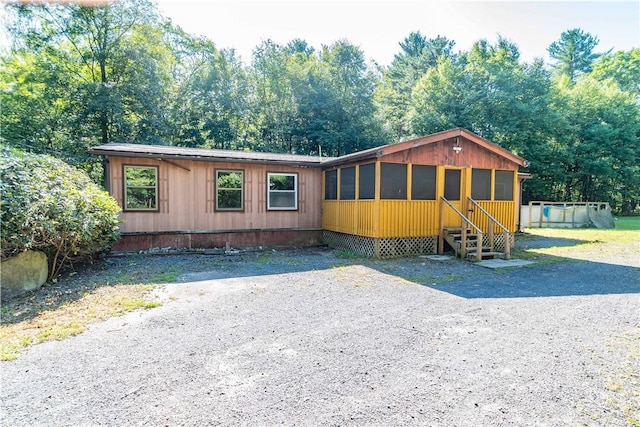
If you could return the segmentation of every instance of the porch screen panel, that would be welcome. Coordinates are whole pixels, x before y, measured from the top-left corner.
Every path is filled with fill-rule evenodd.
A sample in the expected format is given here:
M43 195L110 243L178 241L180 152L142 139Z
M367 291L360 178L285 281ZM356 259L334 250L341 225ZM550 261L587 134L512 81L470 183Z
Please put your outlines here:
M495 187L494 196L495 200L514 200L513 192L514 172L512 171L495 171Z
M412 165L412 200L436 200L436 166L420 165Z
M476 200L491 200L491 169L472 169L471 197Z
M347 168L342 168L340 172L340 200L355 200L355 167L349 167Z
M337 170L331 170L325 172L325 200L337 200Z
M380 184L381 190L380 199L394 199L407 200L407 164L381 163L381 182Z
M460 200L461 171L456 169L446 169L445 172L445 181L444 196L447 200L454 201Z
M358 198L362 200L373 199L375 198L375 163L368 164L359 166L359 187Z

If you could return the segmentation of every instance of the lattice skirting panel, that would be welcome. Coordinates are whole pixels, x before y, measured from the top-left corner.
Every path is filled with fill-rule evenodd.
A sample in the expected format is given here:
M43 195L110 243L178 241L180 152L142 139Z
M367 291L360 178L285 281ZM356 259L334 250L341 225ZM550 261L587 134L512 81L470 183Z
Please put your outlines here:
M505 252L505 243L506 239L504 234L494 234L494 250ZM489 237L486 233L483 236L483 242L485 246L489 246ZM514 246L514 240L513 235L510 235L510 239L511 247L512 249Z
M332 247L346 249L365 256L380 258L393 258L419 254L436 253L438 236L429 236L398 238L373 238L348 234L327 231L323 231L323 237L324 243Z

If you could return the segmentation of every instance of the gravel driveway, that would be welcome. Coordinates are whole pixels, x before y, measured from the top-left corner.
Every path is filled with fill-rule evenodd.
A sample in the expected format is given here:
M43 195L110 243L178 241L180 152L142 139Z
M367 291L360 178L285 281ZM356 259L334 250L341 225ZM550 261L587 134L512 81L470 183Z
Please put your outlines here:
M339 258L337 252L318 248L304 251L250 254L234 257L154 257L152 262L187 262L210 263L210 270L183 276L184 283L161 286L157 292L165 303L159 308L110 319L71 339L37 345L15 361L2 363L2 424L7 426L128 425L294 425L349 426L374 425L489 426L629 425L640 418L640 268L629 266L561 259L516 269L490 270L461 260L435 261L419 257L387 261Z

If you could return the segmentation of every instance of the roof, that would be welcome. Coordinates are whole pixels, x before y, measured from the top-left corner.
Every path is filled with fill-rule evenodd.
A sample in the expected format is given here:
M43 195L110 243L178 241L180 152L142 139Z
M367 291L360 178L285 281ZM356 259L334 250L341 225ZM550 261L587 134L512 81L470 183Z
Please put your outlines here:
M214 160L232 162L282 164L300 166L321 166L326 167L375 158L448 139L460 136L522 167L526 167L529 163L523 158L463 128L456 128L415 139L373 148L342 156L337 158L288 154L211 149L177 147L173 146L133 144L129 143L110 143L90 148L91 153L101 155L152 158L159 159L176 159L209 161Z
M192 148L158 145L151 145L124 143L110 143L94 147L89 150L92 154L115 156L137 157L161 159L200 160L204 161L211 160L235 162L263 163L305 166L320 165L321 161L332 158L323 158L316 156L256 152L213 149Z
M321 166L333 166L350 162L358 161L375 158L421 146L456 137L461 136L474 143L488 150L517 164L524 168L528 163L525 159L463 128L453 129L433 134L419 138L398 143L377 147L331 159L326 159Z

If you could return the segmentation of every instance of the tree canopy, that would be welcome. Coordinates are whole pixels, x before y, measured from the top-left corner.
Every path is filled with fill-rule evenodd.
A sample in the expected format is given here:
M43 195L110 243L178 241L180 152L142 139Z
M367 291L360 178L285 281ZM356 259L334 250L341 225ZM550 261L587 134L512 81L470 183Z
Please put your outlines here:
M566 30L548 49L552 62L523 62L516 42L499 37L494 44L479 39L468 51L455 51L455 42L439 35L428 36L414 30L398 43L398 52L387 67L366 61L363 50L347 40L337 40L315 48L300 38L283 45L267 39L254 48L250 64L243 64L233 50L219 49L213 40L191 35L164 18L150 0L124 0L93 7L70 4L4 4L12 47L1 55L0 82L3 98L0 114L3 143L33 152L51 154L90 172L97 181L102 167L98 159L88 155L88 147L107 142L125 142L337 156L454 127L464 127L528 159L533 177L525 187L525 200L608 200L617 211L632 212L640 206L640 50L597 53L598 38L578 28Z

